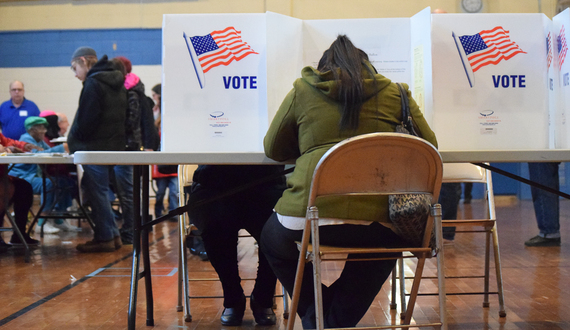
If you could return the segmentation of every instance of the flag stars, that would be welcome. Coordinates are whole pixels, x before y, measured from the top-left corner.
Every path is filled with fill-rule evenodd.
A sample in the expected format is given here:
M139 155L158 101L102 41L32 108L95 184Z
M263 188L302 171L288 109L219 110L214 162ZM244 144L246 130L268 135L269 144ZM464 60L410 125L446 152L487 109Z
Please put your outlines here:
M211 35L207 35L202 37L200 36L191 37L190 39L194 48L196 52L196 55L199 56L202 54L215 50L219 48L215 41L214 40Z
M477 35L467 36L460 36L459 38L467 55L488 48L487 46L479 34L475 34Z

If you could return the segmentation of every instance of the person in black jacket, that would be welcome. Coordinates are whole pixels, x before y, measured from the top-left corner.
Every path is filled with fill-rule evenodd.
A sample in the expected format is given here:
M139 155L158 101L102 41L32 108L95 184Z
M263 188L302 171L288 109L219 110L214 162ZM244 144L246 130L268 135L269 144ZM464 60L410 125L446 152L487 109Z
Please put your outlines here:
M84 85L79 98L79 105L68 136L68 146L71 154L77 151L124 151L126 146L125 129L125 120L127 104L126 91L124 85L124 77L120 72L113 69L105 54L98 62L96 52L90 47L80 47L73 54L71 60L71 67L77 77ZM78 250L82 252L112 252L121 247L122 243L120 236L108 198L110 176L114 167L110 165L83 165L84 172L82 183L92 211L92 219L95 224L93 240L77 246Z
M189 216L194 225L201 231L201 236L209 259L218 274L223 290L225 308L221 317L221 324L227 326L241 325L246 305L246 300L239 276L237 246L239 229L245 229L259 242L262 229L269 216L273 212L273 208L285 188L285 178L281 173L284 166L274 165L202 165L195 171L188 201L189 205L214 198L218 198L190 211ZM257 276L250 300L250 305L256 322L260 325L273 325L276 321L276 317L272 309L276 278L261 250L258 250L259 262ZM222 198L216 197L255 182L259 183L246 189Z

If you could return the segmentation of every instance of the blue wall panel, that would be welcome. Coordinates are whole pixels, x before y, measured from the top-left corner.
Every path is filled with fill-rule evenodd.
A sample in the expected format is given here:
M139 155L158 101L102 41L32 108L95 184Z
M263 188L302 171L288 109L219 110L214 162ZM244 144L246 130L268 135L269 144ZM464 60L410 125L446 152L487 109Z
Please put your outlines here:
M7 32L0 32L0 68L41 67L69 66L71 55L75 49L81 46L88 46L96 50L99 56L106 54L111 58L117 56L124 56L130 59L133 65L161 65L162 33L161 29L102 29L100 30L62 30Z

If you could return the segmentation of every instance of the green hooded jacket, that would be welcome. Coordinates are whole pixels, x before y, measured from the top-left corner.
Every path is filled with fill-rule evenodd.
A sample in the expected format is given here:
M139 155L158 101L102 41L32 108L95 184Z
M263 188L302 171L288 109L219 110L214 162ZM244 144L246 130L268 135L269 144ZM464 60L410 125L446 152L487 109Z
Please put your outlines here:
M305 67L302 71L302 77L294 82L293 88L285 98L277 112L264 139L265 152L268 157L278 161L296 159L296 168L287 181L287 188L275 207L277 213L288 216L305 217L312 175L319 160L336 143L353 136L376 132L395 132L395 128L401 121L401 100L398 86L387 78L379 74L375 74L376 83L369 72L363 69L365 94L359 120L359 128L355 131L340 131L339 126L342 104L337 92L337 84L331 71L321 72L311 67ZM317 200L320 218L356 219L389 223L387 196L354 196L349 198L328 197ZM407 85L402 84L407 91L414 124L419 135L432 144L437 147L437 143L435 135L428 125L417 104L412 98Z

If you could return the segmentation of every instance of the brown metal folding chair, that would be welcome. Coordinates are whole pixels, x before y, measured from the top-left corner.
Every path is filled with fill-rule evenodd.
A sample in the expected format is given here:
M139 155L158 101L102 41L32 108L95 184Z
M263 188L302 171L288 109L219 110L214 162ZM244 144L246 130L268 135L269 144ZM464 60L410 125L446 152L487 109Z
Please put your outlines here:
M378 253L399 254L403 257L417 258L417 267L406 314L402 324L395 324L372 327L372 329L422 327L418 324L410 325L413 311L426 258L437 256L440 321L422 326L446 328L445 285L443 274L443 262L441 230L441 210L439 204L435 204L438 199L442 176L442 163L440 155L434 147L424 140L413 136L395 133L373 133L359 136L340 142L328 151L320 160L314 172L313 176L303 237L299 244L300 254L291 306L291 316L287 329L293 330L301 287L301 283L306 262L313 262L314 283L321 283L321 261L332 260L338 261L340 255ZM388 248L352 248L323 246L319 244L318 213L315 201L318 197L333 195L347 196L356 194L369 195L405 194L403 193L430 194L432 198L431 211L426 224L422 247ZM323 329L323 306L321 285L314 285L317 329ZM436 249L432 250L429 245L432 230L435 225ZM385 259L395 259L392 255ZM359 260L366 259L365 254Z

